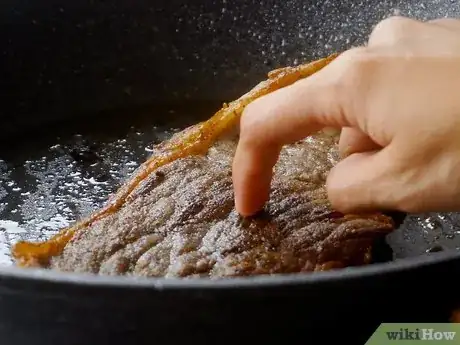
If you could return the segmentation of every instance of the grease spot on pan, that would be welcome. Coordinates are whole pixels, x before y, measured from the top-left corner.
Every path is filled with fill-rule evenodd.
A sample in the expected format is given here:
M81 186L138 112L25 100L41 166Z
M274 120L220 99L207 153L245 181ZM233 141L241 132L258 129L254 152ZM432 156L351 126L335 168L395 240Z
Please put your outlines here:
M160 121L151 115L153 110L129 118L114 129L104 125L100 128L94 123L87 123L91 128L80 128L82 132L45 133L33 143L25 143L18 150L10 150L0 146L0 224L0 264L12 263L9 253L11 245L19 240L39 241L48 238L75 221L84 217L104 204L112 193L116 191L123 182L154 150L154 144L163 141L179 130L200 120L214 111L216 107L214 103L200 106L184 105L173 105L175 117L165 118L163 124L153 125ZM155 111L161 114L169 112L162 107ZM199 111L200 115L194 115Z

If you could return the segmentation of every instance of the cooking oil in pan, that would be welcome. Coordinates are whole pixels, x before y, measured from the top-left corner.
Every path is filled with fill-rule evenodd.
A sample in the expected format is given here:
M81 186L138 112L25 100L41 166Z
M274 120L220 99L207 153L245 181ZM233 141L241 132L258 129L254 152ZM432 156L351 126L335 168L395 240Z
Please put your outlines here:
M106 121L114 121L114 117L103 119L97 125L93 120L87 127L75 124L59 127L28 143L18 143L19 147L11 147L6 150L4 145L0 147L0 264L11 264L10 245L19 240L37 241L46 239L71 223L86 216L106 202L110 194L115 192L123 182L153 151L153 145L167 139L176 131L209 117L221 104L214 102L202 104L165 105L135 116L117 116L115 121L121 125L105 125Z
M101 119L102 127L93 121L87 127L68 124L55 128L49 133L34 138L33 142L21 142L19 147L0 146L0 265L8 265L13 263L9 254L11 245L18 240L38 241L46 239L71 223L86 216L106 202L110 194L115 192L123 182L153 151L153 144L158 143L168 138L175 132L192 124L207 118L221 105L214 102L198 106L183 105L151 110L138 116L123 116ZM460 215L455 213L441 214L409 215L399 228L387 237L387 242L393 251L394 258L402 258L450 249L460 249ZM119 126L109 126L107 120L114 124L119 123Z

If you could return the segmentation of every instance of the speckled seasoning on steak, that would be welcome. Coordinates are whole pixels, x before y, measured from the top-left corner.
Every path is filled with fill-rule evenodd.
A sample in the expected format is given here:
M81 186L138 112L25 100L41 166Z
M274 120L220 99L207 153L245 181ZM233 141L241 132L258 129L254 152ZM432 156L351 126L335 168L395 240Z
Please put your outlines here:
M188 277L218 277L310 271L364 264L370 260L370 249L374 239L392 230L391 221L383 216L364 218L354 217L344 218L327 207L324 185L327 173L337 160L336 142L334 138L324 135L309 138L301 142L285 147L275 168L271 197L265 211L252 219L243 219L235 212L231 176L231 162L236 145L234 140L223 140L216 143L206 155L182 158L157 170L134 191L133 201L123 206L118 212L92 224L89 228L78 232L60 255L51 259L51 268L67 271L90 272L113 275L130 274L145 276Z

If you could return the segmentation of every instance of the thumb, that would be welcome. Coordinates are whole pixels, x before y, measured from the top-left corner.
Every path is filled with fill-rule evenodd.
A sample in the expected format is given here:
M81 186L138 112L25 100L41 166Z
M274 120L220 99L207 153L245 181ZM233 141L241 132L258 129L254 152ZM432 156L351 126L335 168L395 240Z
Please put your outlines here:
M334 209L344 213L354 213L390 210L396 209L398 201L398 172L394 163L394 155L391 159L390 146L381 150L370 152L354 153L338 163L330 172L327 179L327 189L329 201Z

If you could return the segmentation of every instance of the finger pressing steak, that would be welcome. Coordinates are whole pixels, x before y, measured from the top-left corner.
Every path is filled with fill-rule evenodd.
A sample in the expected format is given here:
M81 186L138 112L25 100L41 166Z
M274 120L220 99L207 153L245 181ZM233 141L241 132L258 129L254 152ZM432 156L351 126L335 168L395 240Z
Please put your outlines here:
M61 254L51 260L51 267L60 270L111 274L131 274L145 276L185 277L192 276L219 277L311 271L365 264L370 261L370 249L375 238L392 230L392 222L384 216L354 217L345 217L331 210L327 205L324 184L328 172L337 160L336 141L333 137L318 135L284 148L275 169L270 200L265 211L250 219L243 219L235 212L231 176L231 163L237 140L223 140L216 143L206 155L186 157L175 161L159 169L140 184L132 193L132 201L127 203L117 212L99 221L94 222L89 228L78 231Z
M341 214L332 210L327 201L325 183L328 172L338 162L337 137L321 133L284 147L274 170L270 199L264 210L254 217L242 218L235 212L231 174L231 164L238 138L238 121L245 106L258 97L291 84L318 71L334 59L335 55L308 64L275 70L269 74L269 78L235 101L226 105L210 119L187 129L156 147L156 151L117 192L104 208L95 212L88 218L64 230L47 241L39 243L18 242L13 249L13 255L21 267L40 266L63 271L86 272L108 275L127 275L165 277L205 277L212 278L326 270L370 263L372 243L393 230L394 226L390 218L380 214L362 216Z

